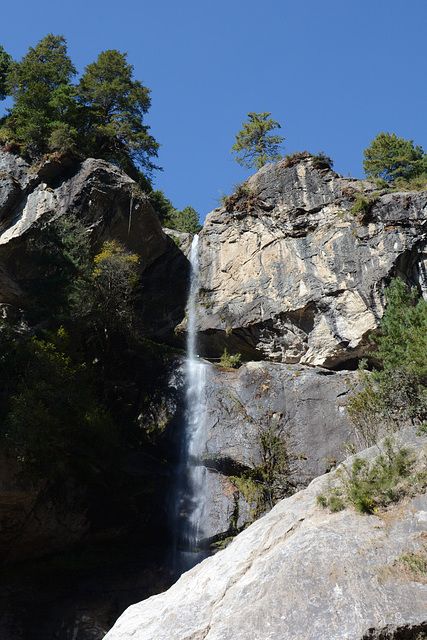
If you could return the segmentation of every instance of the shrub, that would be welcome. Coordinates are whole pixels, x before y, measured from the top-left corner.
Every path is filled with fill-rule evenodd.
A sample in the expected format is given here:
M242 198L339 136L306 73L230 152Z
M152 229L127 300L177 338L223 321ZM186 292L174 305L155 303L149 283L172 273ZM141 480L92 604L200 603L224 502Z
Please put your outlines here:
M365 197L361 196L357 197L353 206L351 209L351 213L355 215L357 220L363 224L366 224L369 220L372 210L373 205L376 203L380 194L374 193L369 196Z
M357 457L349 468L344 465L338 469L337 473L339 480L337 487L331 487L322 494L317 495L317 501L319 505L332 511L339 511L351 504L359 513L366 514L374 513L378 508L386 506L401 499L406 494L411 492L414 485L424 487L427 483L427 474L410 475L414 462L407 449L394 445L390 439L385 439L382 452L373 462Z
M241 365L241 354L239 353L233 354L229 354L226 348L225 348L221 356L219 365L225 368L239 368Z
M313 162L313 167L317 169L332 169L333 165L333 160L322 151L320 151L316 156L315 154L312 158Z
M361 363L361 390L353 394L348 404L350 418L363 443L369 446L384 432L393 433L406 419L423 431L427 428L427 301L418 298L418 293L414 290L410 290L401 279L395 278L385 293L387 304L381 324L381 334L373 337L378 344L378 350L372 353L382 366L382 370L363 371L364 362Z

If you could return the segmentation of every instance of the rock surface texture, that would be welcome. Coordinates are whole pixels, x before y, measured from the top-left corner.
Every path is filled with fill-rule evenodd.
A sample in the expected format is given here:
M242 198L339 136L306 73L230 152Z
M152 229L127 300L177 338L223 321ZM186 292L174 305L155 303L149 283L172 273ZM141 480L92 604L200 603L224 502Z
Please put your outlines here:
M374 193L375 184L342 177L328 169L316 169L308 155L292 166L286 160L266 165L246 182L225 204L208 215L199 241L201 272L201 316L199 324L206 356L217 356L226 334L231 349L242 353L246 359L262 358L283 362L337 367L364 354L369 334L376 329L383 310L383 289L391 276L402 275L426 292L426 249L427 193ZM365 212L357 217L351 210L357 200L367 201Z
M94 248L100 247L102 242L113 239L118 241L129 250L138 254L144 297L140 318L147 336L159 336L171 330L184 316L187 291L188 261L162 229L158 218L146 195L142 193L133 180L115 166L102 160L90 159L80 162L67 158L49 160L34 169L20 158L0 151L0 303L10 303L24 308L32 302L25 296L28 282L43 275L34 266L34 257L28 252L27 239L37 222L43 223L53 218L72 215L79 219L89 231Z
M268 494L275 500L304 487L315 477L325 473L345 457L345 445L353 441L354 431L349 421L345 406L354 377L352 372L332 372L325 369L265 362L250 362L236 370L228 370L212 367L208 375L206 402L206 443L201 462L208 468L205 507L200 529L208 540L234 533L269 507ZM276 468L268 478L269 462L274 459ZM266 489L263 499L257 490L257 486ZM255 483L245 480L255 476Z
M408 498L381 515L362 516L348 510L333 515L316 506L316 496L334 479L332 474L315 479L308 488L281 502L269 513L240 534L230 546L183 575L177 583L166 592L130 607L106 636L104 640L154 640L327 640L412 639L427 631L427 585L425 580L399 569L398 558L410 552L419 552L426 545L427 494ZM405 444L417 450L418 464L426 466L427 438L419 438L410 430L404 437ZM375 446L362 455L369 457L379 454Z

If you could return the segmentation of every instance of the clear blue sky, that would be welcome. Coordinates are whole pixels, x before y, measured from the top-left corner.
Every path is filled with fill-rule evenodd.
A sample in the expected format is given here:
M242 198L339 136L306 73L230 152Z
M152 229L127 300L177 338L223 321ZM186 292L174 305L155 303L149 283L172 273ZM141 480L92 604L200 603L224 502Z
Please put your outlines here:
M151 89L152 105L145 122L161 146L158 161L165 171L156 173L154 187L163 190L177 208L193 205L202 218L217 205L222 193L229 194L236 183L251 175L234 161L230 149L248 112L270 111L282 127L280 134L286 137L283 153L306 150L315 153L322 150L333 159L338 173L362 177L362 153L374 136L382 131L395 132L399 137L410 138L427 150L426 112L427 28L427 0L322 0L265 0L259 3L252 0L116 0L75 0L65 3L54 0L13 0L2 5L0 44L17 60L48 33L61 34L67 38L69 54L80 73L104 50L114 48L128 53L128 60L134 67L134 76Z

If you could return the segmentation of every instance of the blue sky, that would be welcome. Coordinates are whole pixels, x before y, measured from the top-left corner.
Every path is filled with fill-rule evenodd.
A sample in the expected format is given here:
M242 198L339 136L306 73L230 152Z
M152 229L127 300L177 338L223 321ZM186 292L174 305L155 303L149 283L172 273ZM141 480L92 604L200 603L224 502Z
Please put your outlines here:
M322 150L334 160L335 170L344 175L363 177L362 153L376 134L385 131L413 140L427 151L426 108L427 49L426 45L427 3L423 0L360 0L356 3L343 0L265 0L259 3L252 0L120 0L74 0L65 4L54 0L15 0L2 7L2 32L0 43L17 60L48 33L61 34L67 38L69 54L80 73L104 50L114 48L128 53L128 60L134 67L134 76L151 89L152 106L145 120L161 146L158 161L164 170L155 174L154 187L163 190L177 208L193 205L202 218L218 205L221 195L231 193L235 184L251 175L234 161L230 149L248 112L270 111L282 127L280 132L285 138L283 154L306 150L315 153Z

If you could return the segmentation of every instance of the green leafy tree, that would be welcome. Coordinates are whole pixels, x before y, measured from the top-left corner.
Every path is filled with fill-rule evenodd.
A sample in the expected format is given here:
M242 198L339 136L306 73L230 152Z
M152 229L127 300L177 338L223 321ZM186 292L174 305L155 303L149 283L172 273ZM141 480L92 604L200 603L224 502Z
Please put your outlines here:
M55 148L60 138L60 146L74 146L77 132L72 123L75 117L76 103L71 81L76 72L75 68L67 54L65 37L49 34L33 48L31 46L26 56L19 62L12 63L8 76L7 91L14 100L13 106L0 133L0 138L12 140L21 145L26 154L35 157Z
M71 319L77 322L81 326L89 341L96 341L104 356L109 353L117 336L126 335L132 326L134 318L133 296L138 282L138 255L126 251L117 241L108 241L103 244L101 251L95 256L91 272L77 279L70 295L71 311Z
M8 75L11 69L12 63L12 59L11 57L0 44L0 101L5 99L8 92L7 87L7 81Z
M398 138L395 133L382 132L373 139L369 147L363 151L364 157L363 166L366 177L377 178L381 178L390 183L399 178L409 179L427 169L426 159L422 147L418 146L414 146L413 140L406 140L403 138Z
M150 106L150 91L139 81L133 79L133 66L127 63L127 54L123 54L116 50L108 50L100 53L97 61L87 66L78 86L79 101L83 108L83 142L86 155L94 155L115 163L134 177L139 167L143 167L148 174L157 167L150 160L157 155L159 145L149 133L149 127L143 123L144 117Z
M68 300L70 292L78 278L88 277L92 269L92 260L90 240L90 235L87 228L73 215L68 215L46 222L42 221L35 224L29 237L28 243L32 256L35 278L27 284L28 295L35 303L31 315L31 321L36 323L48 313L51 320L64 319L68 312ZM44 274L42 278L38 277L40 273Z
M271 135L271 132L280 127L279 123L268 117L272 114L269 112L258 113L250 112L248 115L248 121L243 123L242 128L236 136L236 143L232 146L231 151L237 154L235 160L246 168L254 168L258 169L268 162L273 162L278 160L282 157L279 152L279 148L285 138L277 135Z

